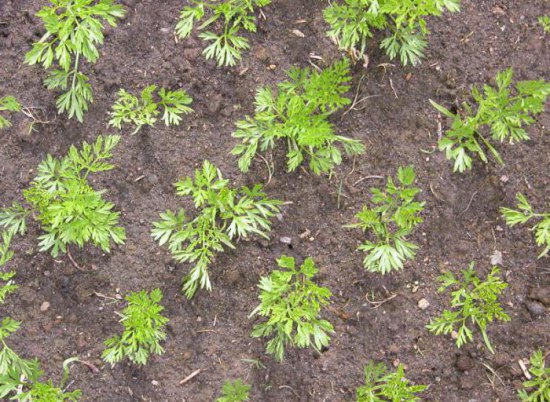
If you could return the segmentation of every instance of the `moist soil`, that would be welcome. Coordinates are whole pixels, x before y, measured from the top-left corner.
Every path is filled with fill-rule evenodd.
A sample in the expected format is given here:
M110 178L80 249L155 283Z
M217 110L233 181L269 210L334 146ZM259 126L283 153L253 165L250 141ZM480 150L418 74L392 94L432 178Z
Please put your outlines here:
M366 154L346 161L330 176L317 177L303 170L287 174L282 150L272 154L275 173L265 189L270 196L287 202L268 240L251 239L218 256L210 268L213 292L200 291L190 302L180 294L181 279L190 266L175 263L165 248L158 246L150 236L151 224L162 210L190 206L189 201L175 196L172 183L193 173L205 159L212 161L234 184L268 183L268 169L259 158L248 174L241 174L229 152L237 142L231 135L236 121L252 113L255 88L282 81L289 66L326 65L342 56L327 37L322 12L326 4L311 0L273 0L255 34L249 35L251 49L236 68L219 68L202 57L203 43L196 37L175 41L174 27L185 0L124 0L128 13L117 28L108 28L98 63L83 67L91 79L95 99L82 124L56 113L56 95L43 87L44 69L23 65L24 55L45 30L35 13L48 2L33 0L1 0L0 5L0 95L14 94L42 120L29 135L31 120L22 114L12 115L13 127L0 132L0 205L22 199L22 191L34 177L36 165L49 153L61 157L71 145L94 140L98 134L117 133L107 126L108 113L120 87L135 93L147 85L186 89L193 97L195 113L184 118L182 126L168 129L161 122L131 137L127 128L114 158L117 169L93 176L93 186L107 190L105 196L116 204L129 239L107 255L90 246L72 253L84 271L76 269L67 257L54 258L37 250L38 227L32 224L27 237L15 241L16 256L5 269L16 269L19 290L0 311L22 322L22 327L8 342L22 356L39 358L47 376L60 381L62 361L74 355L99 368L97 372L82 364L72 365L70 389L82 389L84 401L213 401L225 380L240 377L252 385L251 401L351 401L363 379L363 367L371 358L390 367L403 362L409 380L430 386L420 397L426 401L517 401L516 390L525 379L518 363L536 349L548 350L550 343L549 297L550 281L548 258L537 259L539 249L527 227L508 228L500 216L499 207L513 205L516 192L525 193L537 209L547 208L550 113L546 112L529 128L529 142L497 145L506 165L476 163L468 174L453 174L451 164L436 148L439 118L427 100L432 99L450 107L463 100L471 85L490 82L498 71L513 66L518 80L550 78L550 35L545 36L536 19L550 11L548 0L463 1L461 13L430 19L431 34L426 59L419 67L403 67L388 60L372 41L367 68L356 64L349 96L368 97L353 110L331 117L339 133L365 142ZM335 294L325 316L336 327L330 347L320 353L290 349L283 364L264 354L264 341L249 337L256 320L247 318L258 302L257 282L275 268L275 260L282 254L314 258L320 270L317 280ZM410 239L421 246L417 256L403 271L384 276L365 272L357 246L366 238L359 230L344 227L368 200L371 186L384 184L374 176L394 175L399 165L416 166L425 220ZM448 306L448 295L437 293L437 276L448 269L457 273L473 260L482 276L489 272L494 251L502 252L502 270L509 285L501 300L512 322L490 324L488 332L497 353L489 354L477 332L475 341L457 350L451 337L430 335L424 325ZM170 319L165 355L153 357L145 368L123 363L112 368L100 361L104 340L122 329L115 312L125 307L118 295L158 287L164 292L165 315ZM182 385L179 381L200 368L200 373ZM429 306L421 311L418 300L427 299ZM46 300L50 305L46 312L39 309ZM291 246L279 240L290 236Z

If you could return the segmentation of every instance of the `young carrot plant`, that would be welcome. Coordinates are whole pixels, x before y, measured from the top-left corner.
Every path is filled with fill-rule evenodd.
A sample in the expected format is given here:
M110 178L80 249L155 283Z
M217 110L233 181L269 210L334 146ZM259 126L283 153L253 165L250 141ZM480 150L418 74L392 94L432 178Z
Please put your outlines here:
M92 91L89 79L81 70L84 59L90 63L95 63L99 57L98 45L104 44L104 24L106 23L114 27L119 19L125 15L125 10L121 5L115 4L113 0L51 0L52 5L43 7L36 15L43 20L46 32L38 42L34 43L32 49L25 55L25 63L30 65L41 64L48 71L54 64L58 65L49 74L45 84L49 90L59 89L65 92L56 100L59 113L67 112L70 119L74 116L82 123L84 114L88 109L88 104L93 101Z
M318 351L323 347L329 346L330 340L329 334L333 332L333 326L327 321L319 318L322 307L329 304L329 300L332 294L329 289L319 286L312 280L318 270L311 258L307 258L301 266L297 269L294 258L282 255L277 261L278 266L283 269L273 271L269 277L262 277L259 286L261 303L255 308L250 317L257 315L267 318L267 321L255 325L252 332L252 337L271 337L267 344L266 350L268 354L274 355L276 360L283 361L286 347L313 348Z
M410 381L405 376L403 364L399 364L395 372L388 372L386 367L382 362L377 364L371 361L364 368L365 376L365 385L363 385L356 390L356 402L416 402L422 400L415 395L427 389L426 385L409 385Z
M546 368L545 360L548 354L544 355L541 351L534 351L530 358L531 367L529 369L529 373L531 374L532 378L527 381L523 382L524 389L518 391L519 396L522 402L545 402L550 401L550 368Z
M212 1L198 0L190 0L192 5L184 7L181 13L179 22L176 27L176 33L180 39L188 38L191 34L196 23L205 20L197 28L201 31L217 23L222 26L222 33L216 33L212 31L206 31L199 34L199 38L210 44L205 49L203 53L208 60L214 58L219 66L234 66L242 57L242 52L250 48L249 40L239 34L242 29L251 32L257 32L255 11L270 4L272 0L216 0Z
M245 383L240 379L235 380L237 381L232 382L228 380L223 384L222 391L222 395L215 402L245 402L249 400L249 394L251 386Z
M166 339L165 327L169 319L161 315L164 308L160 303L162 301L163 295L160 289L156 289L149 293L143 290L139 292L131 292L126 298L128 305L121 314L122 317L120 321L124 327L123 335L116 335L105 341L106 348L102 354L103 360L113 366L125 358L138 365L145 365L149 358L150 354L162 355L164 350L160 343Z
M533 219L533 220L540 219L530 230L535 232L535 240L538 246L544 247L542 251L539 255L539 259L548 254L550 250L550 212L540 213L535 212L526 197L519 192L516 196L518 203L517 210L504 207L500 209L502 215L508 225L513 227L517 224L523 224Z
M445 152L447 159L454 161L454 171L463 172L472 168L472 156L477 155L484 163L488 161L487 152L491 153L498 163L504 164L493 143L497 141L502 142L507 141L511 143L528 140L529 136L524 128L534 122L533 116L543 112L546 100L550 93L550 84L543 80L523 81L516 83L514 92L511 88L514 71L510 68L497 74L496 79L496 88L484 84L482 91L473 86L471 94L474 101L472 105L466 101L456 114L431 100L431 104L442 114L452 119L452 126L439 141L439 149ZM488 126L491 130L483 130Z
M0 99L0 112L4 111L17 112L21 110L21 105L14 96L6 96L1 98ZM0 115L0 129L8 128L11 127L11 122L4 116Z
M469 328L470 324L477 326L489 351L495 353L486 331L487 324L493 322L493 320L510 321L510 317L503 309L498 300L499 296L509 285L500 279L500 270L495 266L484 282L478 277L474 268L474 263L471 263L468 269L462 270L462 280L455 277L450 271L439 277L442 285L437 292L443 292L450 288L455 288L452 292L451 306L452 310L444 310L441 316L431 321L426 327L437 335L442 334L449 334L456 331L456 344L458 348L473 340L473 331Z
M106 161L112 157L112 151L120 140L120 136L99 136L94 144L83 143L81 151L72 145L67 155L59 160L49 155L38 166L38 173L28 189L23 192L25 200L28 204L27 208L16 203L9 207L0 210L0 226L11 236L17 234L24 235L26 231L26 220L30 215L37 220L45 233L39 237L40 251L49 251L54 258L61 253L67 253L68 246L72 244L82 247L90 242L106 252L110 251L111 241L117 244L123 244L125 240L125 230L118 225L119 213L113 211L115 205L103 199L104 190L97 191L89 184L89 175L96 172L107 171L114 167Z
M270 219L280 212L281 201L268 199L261 186L234 188L229 187L229 180L224 179L220 171L210 162L204 161L202 168L195 171L195 178L187 178L175 183L177 194L181 196L192 196L196 208L200 210L198 215L192 219L188 218L184 209L180 209L177 213L170 211L160 214L161 220L153 224L152 236L161 245L168 244L169 249L176 261L193 263L194 265L189 274L184 277L182 290L188 298L193 297L199 287L210 291L212 287L207 269L217 253L223 252L225 246L234 249L233 239L245 239L254 234L267 238L267 234L271 229Z
M341 96L349 90L349 64L347 60L343 60L320 72L308 69L293 68L288 72L289 80L279 84L276 91L268 87L260 88L256 95L254 117L247 116L244 120L237 122L237 131L232 134L243 142L231 150L234 155L240 156L238 163L240 170L246 173L258 151L265 151L274 148L278 140L284 140L287 144L287 168L289 172L296 170L304 160L309 159L309 167L316 174L328 172L342 161L342 153L336 144L341 144L346 154L355 155L364 152L364 147L359 141L335 134L333 125L328 121L330 115L349 103L349 99Z
M460 10L460 0L346 0L332 3L324 12L325 19L330 26L327 35L335 39L341 49L349 51L356 58L363 58L366 52L367 40L374 36L375 31L385 30L391 34L381 42L380 46L392 60L398 57L403 65L411 64L416 66L424 56L424 52L427 46L427 37L430 32L425 19L432 16L441 16L445 10L456 12Z
M421 190L413 186L416 177L413 166L399 168L397 174L398 183L393 182L392 177L388 177L385 190L374 188L370 189L372 193L371 202L376 205L371 208L364 206L361 212L356 215L358 222L347 226L350 227L357 227L374 235L373 241L368 240L357 249L367 253L363 263L366 269L371 272L377 272L383 274L402 269L405 261L415 257L418 246L407 240L407 236L412 232L415 227L423 221L419 214L424 210L424 202L415 201L417 195Z
M15 270L8 272L0 272L0 281L6 282L2 285L0 285L0 304L4 304L6 297L10 294L14 293L20 287L13 282L13 278L16 274Z
M185 90L169 91L163 88L157 91L158 101L154 100L154 94L157 88L155 85L149 85L141 92L140 99L121 88L117 94L118 98L112 108L111 117L109 121L109 125L121 130L122 124L131 124L136 126L135 130L130 134L135 135L144 125L153 126L161 112L158 108L162 108L162 119L166 126L175 125L179 125L182 119L181 115L190 113L194 111L188 105L192 103L193 99L189 96Z
M2 321L0 326L0 397L21 402L43 401L44 402L62 402L69 401L76 402L81 395L79 390L70 392L66 391L63 382L59 388L54 386L51 380L45 383L38 381L42 374L39 363L36 359L32 360L23 359L7 345L6 340L9 336L17 331L20 327L20 323L6 316Z
M550 16L548 15L543 15L545 16L540 16L538 19L538 21L540 25L543 29L546 34L550 34Z

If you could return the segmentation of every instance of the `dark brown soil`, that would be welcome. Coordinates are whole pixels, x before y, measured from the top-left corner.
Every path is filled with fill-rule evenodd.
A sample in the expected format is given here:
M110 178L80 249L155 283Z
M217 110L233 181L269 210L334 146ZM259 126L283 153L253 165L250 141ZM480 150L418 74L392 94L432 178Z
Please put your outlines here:
M429 21L432 31L427 59L417 68L381 64L389 60L372 44L369 68L355 67L353 92L364 74L359 96L374 96L363 103L364 110L333 117L340 133L364 141L368 150L363 157L345 161L332 177L318 177L301 172L286 174L283 153L275 152L276 175L266 189L271 196L293 203L284 207L283 219L275 223L271 241L249 241L220 256L210 270L215 290L188 301L180 295L180 279L189 266L175 264L167 251L154 243L148 232L159 211L183 205L173 192L172 182L193 172L205 158L216 164L226 177L244 185L268 180L264 163L255 163L249 175L240 174L229 151L237 143L231 136L235 121L253 111L252 99L256 86L278 82L291 65L307 66L311 52L330 62L341 56L326 36L321 10L327 5L315 0L274 0L256 34L250 36L252 47L237 69L218 68L200 55L203 44L196 38L175 43L173 31L183 0L122 0L129 12L118 28L109 30L97 65L86 66L96 97L82 124L55 113L55 95L43 87L44 70L23 65L24 55L44 31L34 14L48 2L36 0L1 0L0 5L0 95L13 94L27 106L39 108L50 124L36 125L37 132L28 135L30 120L21 114L14 116L14 127L0 132L0 205L21 199L21 192L34 176L34 168L48 152L60 157L70 146L109 132L106 116L120 87L136 91L151 83L170 88L184 87L194 98L194 112L180 128L151 127L134 136L124 135L115 158L117 169L94 177L94 181L121 210L129 241L106 256L90 246L73 255L89 272L80 272L65 258L54 259L36 249L37 226L25 239L16 240L16 256L7 268L17 269L20 288L1 312L23 322L21 330L9 341L24 357L38 357L48 375L59 381L63 359L78 355L102 368L97 375L81 364L71 369L72 388L82 388L85 401L213 401L225 379L241 377L252 384L251 401L351 401L363 378L363 367L369 359L406 364L409 379L430 386L422 401L516 401L516 389L524 378L517 362L538 348L550 348L549 310L533 308L533 289L550 290L548 258L536 260L538 249L526 227L506 228L497 209L513 203L516 191L525 193L541 209L549 197L550 113L546 112L530 127L531 141L517 145L499 145L506 166L476 164L471 174L453 174L442 152L431 152L437 140L437 116L427 100L431 98L448 105L463 97L471 84L487 82L500 70L512 66L518 79L550 78L550 36L544 36L536 18L550 11L548 0L463 0L462 13ZM291 349L282 365L264 355L264 343L249 336L254 322L246 317L258 303L256 286L260 276L269 272L282 252L301 259L312 255L321 270L318 280L334 292L332 308L326 315L336 329L330 348L321 354ZM426 204L425 221L412 239L422 246L417 257L403 272L385 276L365 273L357 246L365 238L359 231L343 228L368 199L370 186L381 181L367 180L353 184L366 175L393 175L399 165L415 164ZM496 249L503 253L503 270L510 285L502 301L513 321L488 327L497 354L488 353L477 336L476 342L457 350L451 338L429 334L423 326L447 306L448 297L438 294L436 277L445 269L457 272L473 260L482 274L490 270L490 257ZM156 287L162 288L170 324L165 356L154 357L144 369L121 364L112 369L100 362L103 340L120 330L115 313L124 306L94 295L94 291L110 296ZM182 386L178 382L198 368L203 372ZM366 299L385 300L395 293L395 297L375 309ZM245 359L260 359L266 368L253 368ZM278 241L283 236L292 237L292 249ZM421 311L416 304L425 297L431 306ZM44 300L52 305L46 313L39 310ZM304 32L304 39L293 34L293 28ZM308 229L311 238L299 238Z

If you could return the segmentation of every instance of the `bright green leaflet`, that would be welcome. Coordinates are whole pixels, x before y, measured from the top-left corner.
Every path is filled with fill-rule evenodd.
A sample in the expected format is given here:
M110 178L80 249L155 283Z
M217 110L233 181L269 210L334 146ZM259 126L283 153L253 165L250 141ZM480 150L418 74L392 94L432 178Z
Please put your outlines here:
M109 125L121 130L122 124L131 124L136 126L135 130L130 135L136 134L144 125L153 126L158 117L161 113L159 109L162 108L162 119L166 126L175 125L179 125L182 119L181 115L190 113L194 111L188 105L192 103L193 99L189 96L185 90L170 91L163 88L157 91L158 101L154 100L154 94L157 88L155 85L149 85L142 91L139 99L135 96L122 89L119 90L117 100L112 108L111 117L109 121Z
M256 22L255 11L270 4L272 0L215 0L211 1L199 0L190 0L191 5L183 8L176 28L176 32L179 38L184 39L190 36L196 24L200 23L197 29L201 31L199 38L210 43L205 49L203 53L207 59L215 59L219 66L235 66L242 57L242 52L250 48L249 40L240 35L242 29L251 32L256 32ZM207 27L222 25L222 32L204 31Z
M169 249L176 261L195 264L189 274L183 278L183 291L188 298L192 298L198 288L210 290L212 288L208 272L208 268L217 253L223 252L224 246L234 248L233 239L245 239L254 234L267 238L267 234L271 229L270 219L280 212L281 201L268 199L260 184L253 187L230 188L229 182L213 164L208 161L204 161L202 168L196 170L194 179L188 177L174 184L179 196L191 196L199 213L194 219L188 218L184 209L180 209L177 213L170 211L160 214L161 220L153 223L152 237L161 245L168 244Z
M347 226L360 228L367 233L374 235L374 241L368 240L357 249L367 253L363 263L368 272L377 272L383 274L402 269L405 261L413 259L416 255L417 245L407 240L407 236L413 231L415 227L423 221L419 214L424 210L424 202L416 202L416 196L421 190L413 186L416 177L413 166L399 168L397 174L397 183L388 177L385 189L371 188L372 194L371 201L375 206L371 208L364 206L361 212L356 215L358 222Z
M149 293L143 290L139 292L132 292L126 298L128 305L121 314L121 322L125 328L121 336L116 335L106 340L105 343L106 348L102 354L102 359L113 366L125 358L138 365L145 365L151 354L161 355L165 352L160 343L166 339L166 333L165 329L168 319L160 314L165 308L159 303L162 301L163 295L160 289L156 289Z
M518 394L522 402L546 402L550 401L550 368L546 367L545 359L548 354L544 355L541 350L533 352L530 358L531 367L528 369L532 376L530 380L523 382L524 389L518 391Z
M454 171L463 172L472 168L473 154L484 162L488 162L487 151L491 153L498 163L504 164L493 143L507 141L512 144L530 139L525 128L535 121L533 116L543 112L546 100L550 93L550 84L543 80L523 81L516 83L514 92L511 88L514 71L510 68L497 74L496 81L496 88L484 84L482 91L473 86L471 94L474 101L472 105L466 101L456 115L444 107L431 100L431 104L441 113L453 121L450 128L439 141L439 150L445 152L447 159L454 161ZM484 127L490 128L490 135L485 133Z
M427 46L427 37L430 32L427 26L426 18L432 16L441 16L445 10L456 12L460 10L460 0L345 0L341 1L334 1L324 12L325 19L330 26L327 36L335 39L341 49L351 52L354 58L361 58L365 56L367 40L372 38L376 32L385 30L390 34L381 42L380 46L392 60L398 57L403 65L420 63Z
M21 105L14 96L6 96L1 98L0 99L0 112L5 111L17 112L21 110ZM10 121L5 116L0 115L0 129L8 128L12 125Z
M43 7L37 14L43 21L46 31L44 35L25 56L25 63L30 65L41 64L48 70L55 64L59 67L50 72L45 84L49 90L60 89L65 92L56 100L59 113L67 112L70 119L74 116L81 122L90 102L93 102L92 89L87 76L81 72L83 58L90 63L95 63L99 57L99 52L97 46L103 44L104 38L104 23L114 27L119 19L125 15L125 10L121 5L117 5L113 0L51 0L51 5Z
M532 220L538 220L538 222L530 228L530 231L534 232L536 244L539 246L544 247L538 257L541 258L548 254L550 250L550 212L536 213L525 196L519 192L516 197L518 203L517 210L504 207L501 208L500 211L506 222L506 224L512 227L518 224L524 224Z
M262 277L258 286L260 290L259 298L261 302L249 316L260 315L268 320L255 325L252 332L252 337L261 337L272 338L268 341L266 349L267 353L273 355L277 361L283 361L286 347L311 348L318 350L329 345L330 341L329 334L333 332L333 326L327 321L319 318L322 307L328 305L331 294L329 289L317 285L312 279L318 273L318 269L311 258L307 258L301 266L297 269L294 258L282 255L277 261L278 266L282 269L273 271L268 277Z
M417 402L422 400L415 394L425 391L428 387L424 385L409 385L410 381L405 376L403 364L399 364L395 372L389 372L383 363L376 363L369 361L364 370L365 378L365 384L359 387L356 391L356 402Z
M441 293L450 288L455 288L451 293L451 310L444 310L442 315L432 320L426 327L437 335L442 334L450 334L456 330L456 344L458 348L469 342L473 341L473 332L469 325L477 326L489 351L495 353L486 331L487 325L495 320L510 321L510 317L504 310L498 300L499 296L509 285L500 279L500 270L494 266L485 281L481 280L474 269L473 261L468 269L462 270L462 279L458 279L450 271L437 278L442 282L442 286L437 291Z
M349 75L349 61L342 60L320 72L309 69L292 68L288 73L289 80L278 84L276 90L267 87L261 88L257 91L255 103L255 113L253 117L248 116L236 123L237 129L232 136L242 141L232 150L232 154L239 156L238 165L241 171L246 172L259 151L263 152L275 148L278 142L285 142L287 146L287 168L289 172L296 170L304 161L308 160L310 169L316 174L329 173L334 166L342 163L342 152L336 144L341 145L347 155L357 155L364 152L364 146L360 141L337 135L333 125L328 121L329 116L351 102L343 96L349 89L348 82L352 79Z

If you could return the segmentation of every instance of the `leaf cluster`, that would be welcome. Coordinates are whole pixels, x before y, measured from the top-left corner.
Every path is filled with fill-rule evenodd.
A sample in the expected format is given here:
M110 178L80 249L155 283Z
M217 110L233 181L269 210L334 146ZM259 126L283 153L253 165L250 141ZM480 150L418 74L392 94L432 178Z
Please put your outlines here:
M13 278L16 274L15 270L8 272L0 272L0 281L7 282L0 286L0 304L4 304L6 297L10 294L15 292L19 287L19 286L13 283Z
M176 34L182 39L189 37L197 23L202 22L197 28L200 32L217 23L222 26L221 33L217 33L210 30L199 33L199 38L210 43L204 50L203 53L207 59L215 58L218 66L234 66L242 57L242 52L251 48L248 39L240 35L241 30L256 32L256 22L255 11L270 4L272 0L216 0L212 1L198 0L190 0L191 5L184 7L180 15L180 19L176 27Z
M233 239L245 239L254 234L267 238L267 234L271 229L270 219L279 212L280 201L267 198L259 184L251 188L244 186L240 188L229 188L229 180L224 179L220 171L210 161L204 161L202 168L196 170L194 179L189 177L175 183L177 194L181 196L191 196L199 213L195 218L188 218L184 209L180 209L177 213L170 211L160 214L161 220L153 223L152 237L161 245L168 244L169 249L176 261L195 264L183 281L183 290L188 298L192 298L198 288L211 290L208 267L216 254L224 251L224 246L234 248Z
M252 332L252 337L271 337L267 344L266 350L268 354L274 355L276 360L283 361L286 347L313 348L318 351L330 343L330 334L333 330L333 326L327 321L319 318L322 307L329 304L329 300L332 294L328 288L319 286L312 280L318 270L311 258L307 258L301 266L297 269L294 257L282 256L277 261L278 266L283 270L275 270L267 277L262 277L258 286L260 290L259 298L261 302L249 316L257 315L267 317L267 321L255 325Z
M462 270L462 280L455 277L450 271L437 278L443 283L438 292L444 292L449 288L455 288L451 293L451 310L444 310L442 315L432 320L426 327L437 335L442 334L449 334L456 330L456 344L458 348L473 340L473 332L469 325L478 326L489 352L494 353L486 331L487 324L493 322L493 320L510 321L510 318L498 301L499 296L509 285L500 279L500 270L494 266L484 282L477 275L472 261L468 269Z
M501 213L506 221L506 224L513 227L517 224L524 224L533 219L541 219L529 229L535 233L535 240L538 246L544 247L538 257L541 258L546 255L547 255L550 250L550 212L542 213L536 213L525 196L519 192L516 197L518 203L517 210L504 207L500 209Z
M356 215L358 222L347 226L350 227L357 227L374 235L374 241L368 240L357 249L367 253L363 263L366 269L371 272L388 273L394 270L402 269L405 261L415 257L418 246L407 240L407 236L412 232L415 227L423 221L419 214L423 211L425 203L416 201L416 196L421 190L413 186L416 177L413 166L399 168L397 174L397 183L388 177L385 189L371 188L371 201L375 206L371 208L364 206L361 212Z
M99 247L106 252L110 252L110 241L121 245L125 240L125 230L118 225L119 213L113 211L114 204L103 199L104 190L96 191L91 187L88 176L92 173L110 170L114 167L106 160L112 157L112 151L120 140L120 136L99 136L94 144L83 143L81 151L72 145L65 157L57 159L49 155L38 165L38 173L30 185L23 193L29 207L28 209L15 202L11 207L0 209L0 226L4 229L0 246L0 262L9 260L13 254L8 248L14 234L24 235L26 231L26 219L30 214L37 220L45 233L39 237L40 251L49 251L54 258L60 253L67 253L67 245L74 244L80 247L89 242Z
M538 21L540 25L543 29L546 34L550 34L550 16L548 15L543 15L538 18Z
M546 402L550 400L550 368L546 367L545 361L546 355L545 357L541 351L534 351L530 358L531 367L528 369L533 378L527 381L523 382L524 389L519 390L518 394L522 402Z
M245 383L240 379L238 379L233 382L226 380L223 385L222 389L222 393L220 397L215 402L244 402L249 400L249 393L251 386Z
M0 99L0 112L5 111L17 112L21 110L21 105L14 96L6 96L1 98ZM0 129L8 128L11 127L11 122L5 117L0 115Z
M119 19L125 15L125 10L121 5L115 4L113 0L52 0L51 5L43 7L36 15L42 19L46 32L38 42L34 43L32 49L25 55L25 63L30 65L41 64L46 69L50 69L54 64L58 67L52 70L45 82L48 89L60 89L65 92L58 98L57 103L59 113L68 112L70 118L74 116L81 122L89 104L93 99L92 92L88 77L80 71L80 63L82 58L91 63L96 62L99 57L98 46L104 43L104 23L114 27Z
M456 12L460 10L460 0L345 0L341 2L335 2L325 9L324 14L325 20L331 26L326 35L335 39L341 48L361 57L365 54L368 39L372 38L375 32L381 30L386 30L391 34L381 42L380 46L392 60L398 57L403 65L411 64L416 66L424 56L424 52L427 45L427 36L430 32L427 26L426 18L432 16L441 16L445 10Z
M160 289L155 289L149 293L143 290L139 292L131 292L126 298L128 305L120 315L122 317L120 321L124 327L123 335L116 335L110 338L105 341L106 348L102 354L103 360L113 366L124 358L128 358L132 362L139 365L146 365L150 354L155 354L160 355L164 353L164 348L159 344L166 339L165 327L169 319L161 315L164 308L160 303L162 301L163 295Z
M530 139L524 127L528 126L534 122L534 115L542 113L547 98L550 94L550 84L542 80L521 81L514 85L516 90L512 90L513 69L509 68L498 73L496 77L496 88L485 84L481 91L476 87L471 88L472 104L465 100L457 114L431 100L431 104L442 114L452 119L451 127L440 140L438 145L440 150L445 152L447 159L454 161L454 171L463 172L472 168L472 155L476 155L484 162L488 161L487 152L491 153L498 163L504 164L493 143L507 141L511 144Z
M355 155L364 152L364 147L359 141L335 134L333 126L327 118L333 113L350 103L349 99L342 96L349 90L349 61L342 60L320 72L305 68L292 68L288 73L289 80L277 85L277 90L267 87L260 88L257 92L255 102L255 115L237 122L237 131L232 135L242 141L232 150L232 154L240 156L238 164L241 171L246 172L257 152L273 149L278 140L284 139L287 144L287 168L289 172L297 169L308 158L309 166L315 174L328 172L342 161L342 151L336 146L339 142L347 155Z
M31 360L23 359L6 344L6 338L17 331L20 327L20 323L6 316L2 321L0 325L0 398L7 398L21 402L31 402L35 401L52 402L64 402L69 401L76 402L81 395L81 391L77 390L70 392L64 391L64 385L62 382L61 387L56 387L51 380L44 383L38 381L42 374L39 362L35 359Z
M136 134L144 125L153 126L161 112L159 109L162 108L162 119L166 126L175 125L179 125L183 114L190 114L193 110L188 106L193 100L184 89L174 91L170 91L163 88L157 91L158 101L154 100L154 94L157 88L156 84L145 87L141 93L139 98L129 93L125 89L120 89L117 95L118 97L112 108L111 117L108 124L118 129L124 124L134 124L136 127L132 134Z
M421 400L415 395L427 389L426 385L409 385L410 381L405 377L404 370L404 366L400 363L395 372L389 372L383 363L376 363L369 361L364 370L365 374L365 385L363 385L356 390L356 402L415 402Z

